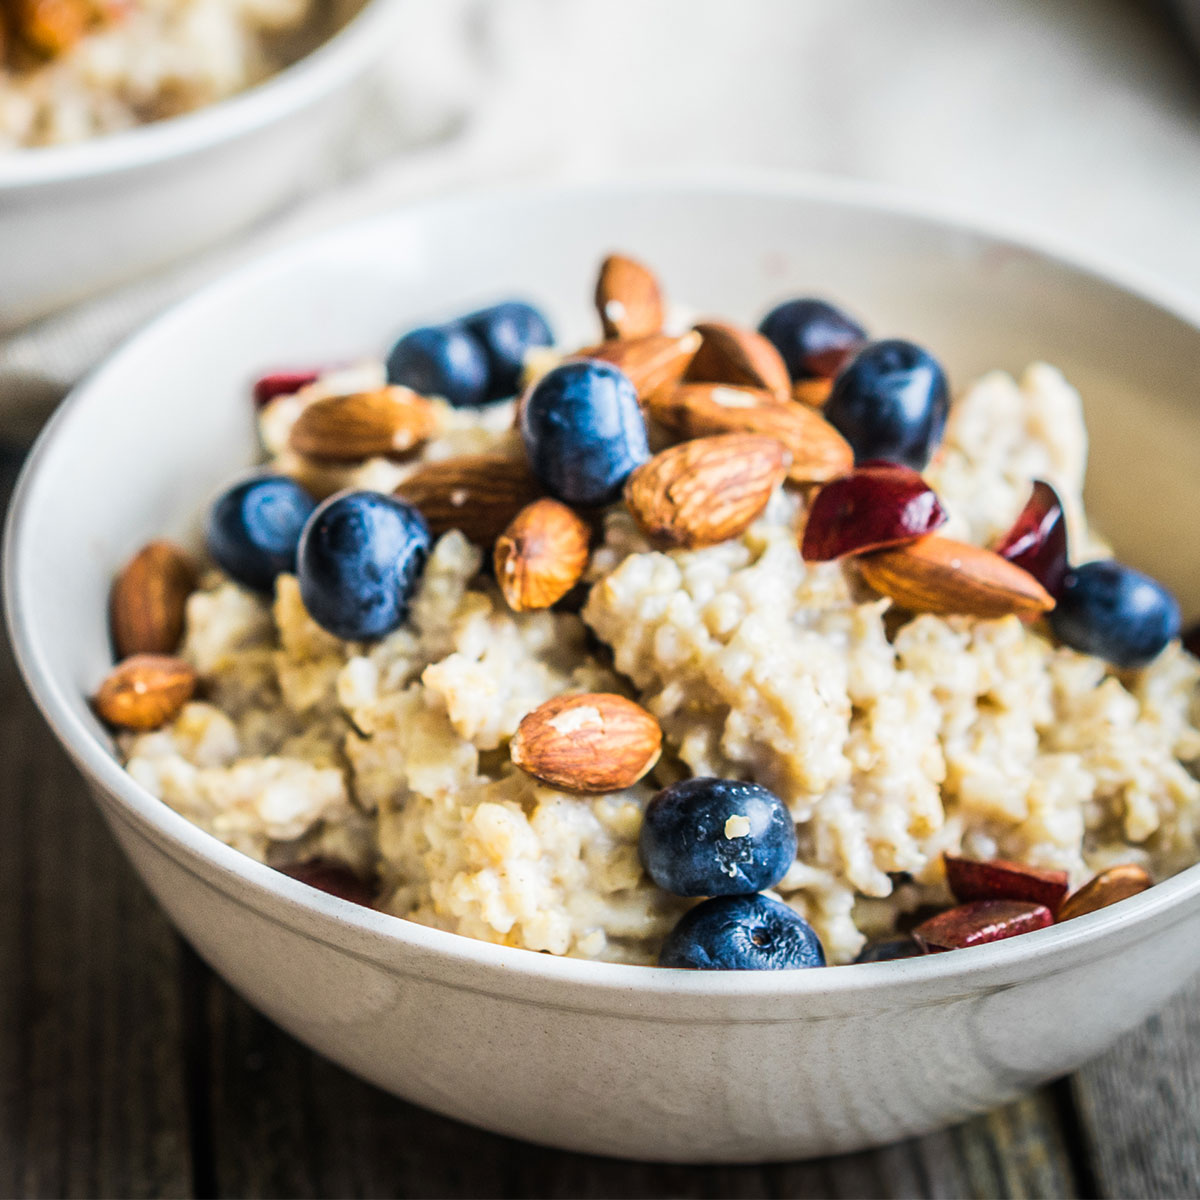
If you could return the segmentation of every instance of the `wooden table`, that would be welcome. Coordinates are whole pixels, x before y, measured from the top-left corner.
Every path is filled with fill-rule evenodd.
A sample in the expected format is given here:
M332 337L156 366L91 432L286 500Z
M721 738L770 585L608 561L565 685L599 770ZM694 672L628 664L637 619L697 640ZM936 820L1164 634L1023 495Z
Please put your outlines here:
M178 938L120 855L82 784L23 691L6 642L0 649L0 1196L506 1196L852 1197L865 1196L1194 1196L1200 1193L1200 985L1079 1074L951 1130L876 1151L815 1162L735 1167L677 1167L604 1160L528 1146L434 1116L363 1084L292 1040L241 1001ZM5 497L16 466L11 454L0 465Z

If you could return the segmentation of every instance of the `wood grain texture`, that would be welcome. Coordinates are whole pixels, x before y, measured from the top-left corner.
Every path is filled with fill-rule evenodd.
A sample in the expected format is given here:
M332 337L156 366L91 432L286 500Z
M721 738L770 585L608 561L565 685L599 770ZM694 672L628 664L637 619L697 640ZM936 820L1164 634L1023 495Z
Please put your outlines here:
M182 1072L177 939L120 855L81 782L24 692L5 640L0 646L0 1196L185 1196L192 1188L185 1085Z
M1112 1051L1083 1068L1071 1082L1088 1155L1103 1195L1114 1197L1178 1198L1200 1195L1200 984L1200 979L1140 1029L1122 1039Z

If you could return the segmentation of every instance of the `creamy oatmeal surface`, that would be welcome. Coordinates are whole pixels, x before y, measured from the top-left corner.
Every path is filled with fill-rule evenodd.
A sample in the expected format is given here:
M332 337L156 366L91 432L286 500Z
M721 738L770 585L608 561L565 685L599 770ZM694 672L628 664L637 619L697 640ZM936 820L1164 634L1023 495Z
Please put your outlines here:
M326 854L382 878L381 907L399 916L485 940L542 951L638 963L655 961L661 941L688 905L646 880L636 848L644 806L658 786L694 774L755 780L782 796L798 823L799 856L774 891L813 923L831 963L853 960L867 936L888 932L897 914L927 901L946 903L942 852L1068 869L1073 885L1114 862L1141 862L1162 877L1200 858L1200 664L1174 643L1144 671L1125 673L1052 642L1014 617L996 620L922 615L900 624L886 600L858 594L840 563L805 564L796 548L804 500L782 489L743 537L701 550L654 551L620 505L607 513L582 611L511 612L481 567L482 553L455 530L437 540L408 622L378 644L343 643L306 615L294 576L280 577L273 604L214 573L189 600L183 654L201 674L206 700L189 703L171 726L120 738L132 777L196 823L242 851L277 865ZM1087 445L1078 395L1051 366L1032 365L1019 381L992 373L956 400L942 453L925 474L952 515L945 532L983 546L1009 528L1038 477L1060 490L1080 555L1102 552L1080 504ZM624 792L600 796L556 791L513 767L506 749L523 715L566 691L626 693L661 722L665 752L652 777ZM315 470L283 449L297 414L317 397L383 382L377 369L332 375L262 411L263 440L275 464L321 495L347 485L390 490L411 467L375 459L358 468ZM480 410L439 409L440 431L423 447L423 458L513 447L511 403Z
M7 53L0 56L0 149L74 142L185 113L237 93L271 75L296 57L295 35L315 17L321 0L54 0L11 0Z

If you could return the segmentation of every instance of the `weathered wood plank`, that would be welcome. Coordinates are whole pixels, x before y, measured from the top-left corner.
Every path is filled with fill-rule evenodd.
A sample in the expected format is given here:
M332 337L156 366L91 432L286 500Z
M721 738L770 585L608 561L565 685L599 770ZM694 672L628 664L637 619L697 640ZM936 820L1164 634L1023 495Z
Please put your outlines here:
M0 1196L189 1195L192 1185L180 1043L176 937L122 859L77 776L21 687L6 642L0 653ZM11 485L12 463L7 461L4 483Z
M697 1168L600 1159L529 1146L472 1129L398 1101L358 1081L303 1048L239 1000L215 977L205 974L211 1043L212 1109L207 1121L212 1131L215 1194L222 1196L438 1196L587 1197L657 1195L696 1197L834 1196L843 1197L1014 1197L1075 1196L1078 1192L1052 1094L1047 1090L953 1130L875 1152L801 1164Z
M1115 1197L1177 1198L1200 1195L1200 983L1199 979L1157 1016L1125 1038L1109 1053L1082 1069L1071 1083L1090 1160L1101 1195Z

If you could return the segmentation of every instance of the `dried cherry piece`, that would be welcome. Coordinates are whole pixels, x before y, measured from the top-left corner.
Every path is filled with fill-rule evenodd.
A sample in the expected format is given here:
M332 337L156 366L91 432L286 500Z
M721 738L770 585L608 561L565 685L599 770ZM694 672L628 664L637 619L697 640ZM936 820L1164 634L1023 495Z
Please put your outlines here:
M945 523L947 515L937 496L916 470L899 464L874 462L860 467L822 487L813 501L808 516L801 547L802 557L807 561L825 561L912 542L930 533Z
M994 548L997 553L1033 575L1053 597L1058 597L1068 565L1067 532L1063 505L1055 489L1044 481L1036 480L1029 499L1011 528Z
M256 407L263 407L278 396L294 394L302 388L316 381L320 376L320 371L313 369L307 370L283 370L269 373L259 378L254 384L253 395Z
M316 889L363 906L372 907L374 898L374 887L358 875L346 864L336 859L321 857L316 857L280 868L283 873Z
M1063 870L1043 869L1001 859L979 861L945 854L944 859L948 884L956 899L963 903L982 900L1017 900L1046 905L1054 913L1067 896L1069 889L1068 873Z
M979 945L1004 939L1049 926L1055 921L1053 915L1046 905L1014 900L980 900L961 905L943 912L923 922L913 930L913 936L927 954Z

